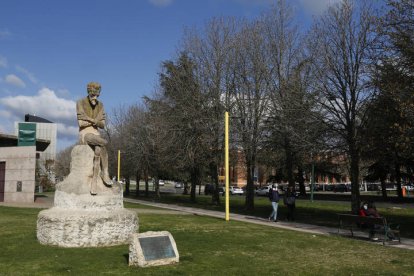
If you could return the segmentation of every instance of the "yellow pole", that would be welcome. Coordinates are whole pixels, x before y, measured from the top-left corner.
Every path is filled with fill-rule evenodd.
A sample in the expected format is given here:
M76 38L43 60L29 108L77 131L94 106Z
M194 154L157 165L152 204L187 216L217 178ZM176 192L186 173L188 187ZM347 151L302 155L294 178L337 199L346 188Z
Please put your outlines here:
M120 179L120 150L118 150L118 167L117 180L119 183Z
M225 220L229 222L229 116L227 110L225 113Z

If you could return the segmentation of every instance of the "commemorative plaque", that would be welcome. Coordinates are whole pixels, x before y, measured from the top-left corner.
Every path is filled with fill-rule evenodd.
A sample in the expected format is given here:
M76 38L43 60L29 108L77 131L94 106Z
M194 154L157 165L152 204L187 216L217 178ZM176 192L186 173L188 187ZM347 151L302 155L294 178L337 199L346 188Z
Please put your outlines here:
M134 234L130 245L129 252L129 266L138 266L142 267L149 266L153 266L170 264L179 262L179 256L175 241L170 233L166 231L162 231L158 232L147 232L139 234Z
M168 236L154 236L152 237L145 237L139 238L139 240L143 253L145 260L148 261L156 260L166 258L175 258L175 253L173 249L171 242Z

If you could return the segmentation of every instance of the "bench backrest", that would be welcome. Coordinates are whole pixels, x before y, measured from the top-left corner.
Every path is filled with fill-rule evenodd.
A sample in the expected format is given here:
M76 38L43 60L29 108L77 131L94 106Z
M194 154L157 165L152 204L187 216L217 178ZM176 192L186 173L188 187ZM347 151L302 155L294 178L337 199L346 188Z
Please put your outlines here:
M375 225L386 225L386 221L384 217L365 217L356 215L346 214L338 214L340 222L342 223L349 224L354 224Z

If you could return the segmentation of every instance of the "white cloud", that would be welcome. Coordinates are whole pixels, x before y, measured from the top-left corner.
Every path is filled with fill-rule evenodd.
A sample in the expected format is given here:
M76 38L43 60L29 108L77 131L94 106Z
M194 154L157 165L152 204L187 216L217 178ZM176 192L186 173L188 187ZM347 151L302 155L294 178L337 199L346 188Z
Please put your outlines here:
M65 137L77 137L79 133L79 128L76 126L68 126L64 124L58 123L57 126L57 130L60 136Z
M5 77L4 81L9 84L17 87L22 88L26 87L26 85L20 78L13 74L10 74Z
M69 121L76 118L76 105L75 101L59 98L56 96L55 92L47 88L42 88L37 95L33 96L24 96L20 95L7 97L0 99L0 103L4 105L7 109L14 113L26 113L35 114L42 117L55 122L64 121Z
M169 6L172 2L172 0L149 0L149 2L155 6L160 7L164 7Z
M36 78L33 73L26 69L18 65L15 66L15 67L17 71L23 73L32 83L37 84L38 80Z
M5 57L1 56L0 57L0 68L3 67L3 68L7 68L8 64L7 59Z
M58 124L58 137L61 138L75 140L78 133L76 117L76 101L69 100L56 96L55 92L47 88L42 88L37 95L31 96L25 96L21 95L17 96L11 96L0 98L0 104L3 105L5 112L11 114L11 119L20 118L18 119L23 120L25 114L29 113L30 114L42 117Z
M314 15L319 15L321 14L330 6L340 2L342 0L299 0L300 3L303 7L307 13Z
M14 122L18 120L18 118L8 111L3 109L1 109L0 112L0 116L2 119L0 125L0 132L3 133L14 135L15 134L14 127Z

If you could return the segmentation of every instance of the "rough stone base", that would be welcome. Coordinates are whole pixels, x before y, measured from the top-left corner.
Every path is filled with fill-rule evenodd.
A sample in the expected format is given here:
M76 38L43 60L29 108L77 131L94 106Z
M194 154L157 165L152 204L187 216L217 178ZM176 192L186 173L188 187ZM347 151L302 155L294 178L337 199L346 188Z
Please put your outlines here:
M64 192L68 194L76 194L80 195L85 194L90 194L91 190L91 184L93 176L93 168L94 152L90 146L86 145L76 145L73 149L71 153L71 163L70 172L68 176L61 182L56 185L56 191L60 191ZM119 185L110 186L106 186L102 181L101 177L98 177L97 180L96 191L98 195L103 195L118 194L122 189Z
M96 247L111 246L123 244L129 244L131 236L138 231L138 218L136 213L123 208L123 195L122 187L118 182L109 187L103 183L100 177L97 179L95 191L97 195L91 195L91 186L93 175L93 166L94 152L90 146L84 145L78 145L73 148L71 155L71 169L70 173L66 179L57 185L54 200L54 207L40 212L38 216L37 227L37 237L40 243L47 245L53 245L63 247Z
M130 243L131 236L138 231L138 219L136 213L132 211L124 209L117 209L109 211L93 210L61 209L63 208L54 207L50 209L41 211L38 216L37 227L37 238L41 244L58 246L63 247L94 247L111 246Z
M129 248L129 266L135 266L144 267L164 265L173 264L179 262L179 255L174 238L172 236L168 231L149 231L149 232L133 234L131 240ZM158 238L163 237L167 239L167 243L154 240L149 243L144 247L143 243L142 238Z
M56 190L54 198L54 206L64 209L76 209L99 210L105 210L109 211L115 209L123 209L123 195L121 190L117 193L106 194L92 195L88 193L79 195L78 194L68 193L62 191Z

